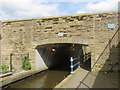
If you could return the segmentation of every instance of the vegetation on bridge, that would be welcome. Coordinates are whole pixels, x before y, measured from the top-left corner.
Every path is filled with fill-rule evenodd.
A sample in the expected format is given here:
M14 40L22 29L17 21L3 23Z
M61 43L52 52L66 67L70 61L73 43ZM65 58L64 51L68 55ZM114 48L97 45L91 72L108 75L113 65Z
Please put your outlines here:
M31 70L31 64L28 59L29 58L25 56L22 61L22 68L25 70Z

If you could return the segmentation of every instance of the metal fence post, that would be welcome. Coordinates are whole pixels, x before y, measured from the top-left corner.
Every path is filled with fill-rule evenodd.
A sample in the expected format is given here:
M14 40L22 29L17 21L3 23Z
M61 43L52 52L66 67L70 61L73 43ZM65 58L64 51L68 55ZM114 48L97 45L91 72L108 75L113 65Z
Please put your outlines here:
M80 68L80 61L78 61L76 64L72 63L76 60L77 60L81 59L79 58L81 57L73 59L73 57L71 57L70 61L71 63L71 67L70 65L71 69L71 73L69 74L74 74L74 66L76 66L77 64L78 68Z
M28 54L28 62L29 60L29 52Z
M80 68L80 62L78 62L79 64L78 63L78 68Z
M10 72L12 72L12 56L13 54L11 52L10 57Z
M73 71L73 60L72 56L70 60L71 62L71 67L70 65L71 69L71 74L75 73Z

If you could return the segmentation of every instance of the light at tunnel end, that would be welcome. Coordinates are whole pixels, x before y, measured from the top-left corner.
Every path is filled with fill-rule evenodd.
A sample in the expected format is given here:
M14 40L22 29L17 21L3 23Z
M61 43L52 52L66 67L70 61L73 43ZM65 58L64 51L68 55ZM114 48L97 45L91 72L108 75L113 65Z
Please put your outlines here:
M54 52L57 50L53 48L51 51Z

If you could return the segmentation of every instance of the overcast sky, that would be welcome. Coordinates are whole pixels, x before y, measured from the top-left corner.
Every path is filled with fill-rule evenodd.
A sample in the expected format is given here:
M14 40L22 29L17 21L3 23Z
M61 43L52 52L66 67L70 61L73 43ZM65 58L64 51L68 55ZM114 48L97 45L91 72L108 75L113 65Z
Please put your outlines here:
M17 19L30 18L39 17L50 16L65 15L72 14L83 13L96 12L103 11L118 10L118 1L120 0L0 0L0 20L6 20Z

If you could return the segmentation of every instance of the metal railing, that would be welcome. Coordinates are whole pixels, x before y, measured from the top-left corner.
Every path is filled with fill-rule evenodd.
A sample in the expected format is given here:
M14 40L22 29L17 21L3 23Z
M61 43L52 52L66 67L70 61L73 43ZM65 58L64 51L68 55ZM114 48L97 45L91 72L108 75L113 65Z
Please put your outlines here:
M10 68L9 69L11 73L14 67L14 64L12 63L16 62L21 62L22 59L24 59L22 58L26 56L28 59L29 61L29 53L14 54L12 52L10 55ZM14 61L15 62L13 62L13 61Z
M119 37L120 29L118 29L109 41L108 43L101 54L100 55L99 57L91 68L91 70L95 69L96 68L96 64L100 63L102 62L99 62L104 60L105 62L103 63L104 65L107 59L108 59L109 55L110 54L107 54L109 50L110 52L111 47L115 45L117 48L117 46L119 43L120 42ZM81 82L80 80L80 83L77 88L82 84L89 74L91 74L97 76L96 74L89 72L88 73L84 78ZM101 70L96 71L98 72ZM93 71L92 70L92 72L93 72Z
M109 41L107 45L105 47L103 51L98 58L94 64L91 69L94 70L96 68L96 64L101 65L99 64L103 64L104 65L106 61L107 59L108 61L111 51L112 47L114 46L115 49L118 44L119 40L118 38L120 29L118 27L118 29L111 38L110 40L109 38ZM98 71L99 71L99 70L98 69Z
M76 60L80 60L80 57L72 59L74 58L72 57L71 57L70 61L71 63L71 67L70 65L71 69L71 73L69 74L73 74L74 72L74 67L78 65L78 68L80 68L80 61L78 61L78 62L74 64L75 59Z
M84 55L84 62L86 62L91 56L91 52L90 52Z

